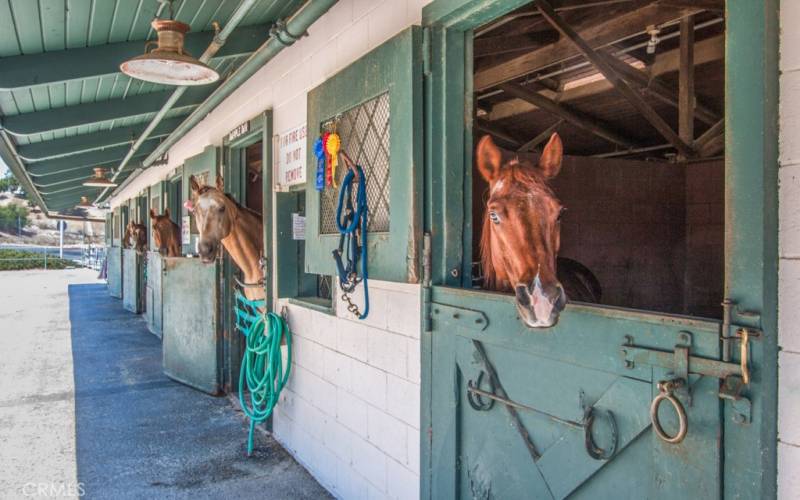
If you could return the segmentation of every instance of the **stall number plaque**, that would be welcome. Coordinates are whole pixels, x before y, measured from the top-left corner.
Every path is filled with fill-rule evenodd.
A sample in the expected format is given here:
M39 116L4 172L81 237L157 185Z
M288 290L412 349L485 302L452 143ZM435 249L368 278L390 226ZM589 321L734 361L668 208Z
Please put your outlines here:
M249 120L239 125L229 132L228 137L229 142L234 140L244 135L250 131Z

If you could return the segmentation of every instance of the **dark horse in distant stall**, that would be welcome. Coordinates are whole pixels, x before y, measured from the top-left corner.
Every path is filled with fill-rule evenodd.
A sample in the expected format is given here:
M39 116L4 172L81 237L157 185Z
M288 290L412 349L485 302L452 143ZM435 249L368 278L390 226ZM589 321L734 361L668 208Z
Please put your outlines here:
M496 291L511 291L515 293L518 313L527 326L537 328L554 326L568 301L599 302L601 287L596 277L583 265L573 260L557 257L560 244L560 222L565 210L549 186L549 181L560 172L563 153L562 141L557 134L553 134L545 147L537 165L500 150L488 135L481 139L476 149L476 163L480 173L489 185L489 197L487 202L481 241L481 257L485 287Z
M138 255L144 255L147 249L147 229L145 225L131 221L127 226L124 241L126 248L134 248Z
M150 216L153 229L153 236L155 244L160 254L170 257L177 257L181 255L181 234L179 226L171 220L169 209L166 208L163 215L157 215L153 209L150 210Z

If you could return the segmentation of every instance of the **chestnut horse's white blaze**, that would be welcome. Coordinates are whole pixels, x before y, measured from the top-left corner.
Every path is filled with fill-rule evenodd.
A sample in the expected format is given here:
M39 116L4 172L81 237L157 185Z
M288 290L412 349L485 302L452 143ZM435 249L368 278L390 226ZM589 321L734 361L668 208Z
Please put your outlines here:
M489 197L487 202L481 241L481 258L486 289L515 292L517 309L523 322L530 327L549 327L555 325L567 302L567 293L576 300L599 301L599 284L590 271L576 262L557 258L560 245L560 221L565 210L547 183L559 173L563 155L563 146L558 135L553 133L537 165L501 151L487 134L480 140L476 149L476 165L481 175L489 183Z

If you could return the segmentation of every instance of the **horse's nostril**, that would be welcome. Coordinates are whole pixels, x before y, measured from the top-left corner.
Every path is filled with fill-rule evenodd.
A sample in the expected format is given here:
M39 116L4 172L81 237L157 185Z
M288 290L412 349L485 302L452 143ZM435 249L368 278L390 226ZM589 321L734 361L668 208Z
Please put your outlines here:
M515 294L518 304L523 307L527 307L530 306L530 293L525 285L520 284L515 289Z

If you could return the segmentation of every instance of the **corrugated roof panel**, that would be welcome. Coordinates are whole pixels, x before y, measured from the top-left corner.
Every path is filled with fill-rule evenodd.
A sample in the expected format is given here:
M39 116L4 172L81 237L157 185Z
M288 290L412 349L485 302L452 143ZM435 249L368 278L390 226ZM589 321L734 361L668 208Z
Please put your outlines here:
M102 45L108 43L109 35L113 19L114 13L116 9L116 0L92 1L91 19L88 32L88 46Z
M29 0L11 0L11 11L17 27L17 35L18 41L22 54L34 54L43 52L43 43L42 32L39 14L38 2Z
M0 57L34 54L128 41L141 42L143 52L145 39L156 39L150 24L162 4L156 0L0 0ZM0 91L0 116L12 116L117 99L126 99L142 94L167 90L172 87L133 80L120 73L114 73L61 82ZM192 32L211 31L214 20L224 27L242 0L181 0L175 3L177 19L190 24ZM19 146L147 123L155 117L155 111L132 116L124 116L111 120L11 138ZM302 4L302 0L258 0L242 22L242 26L267 23L287 16ZM213 60L211 65L225 77L241 65L248 55ZM167 112L165 119L187 116L196 106L187 106ZM64 206L69 197L60 194L53 200ZM160 17L169 16L168 10L164 9ZM75 190L76 201L81 191ZM265 39L269 34L264 30Z
M40 14L42 26L42 35L45 51L51 51L64 50L66 47L66 27L64 21L66 14L66 2L61 0L53 0L49 1L40 2Z
M10 56L19 54L19 46L16 34L16 28L10 5L8 0L0 0L0 57Z
M31 89L25 88L23 89L16 89L10 92L16 104L17 109L19 114L31 112L36 111L30 90Z
M109 35L109 43L128 41L131 27L143 0L126 0L122 6L118 0L116 0L115 5L116 12L112 23Z
M76 48L85 47L87 42L87 36L91 10L91 0L67 0L66 27L66 42L67 48Z

